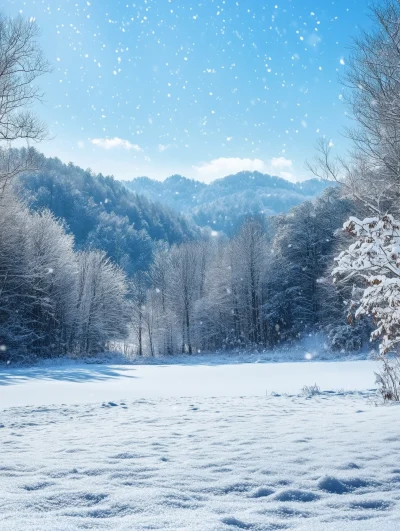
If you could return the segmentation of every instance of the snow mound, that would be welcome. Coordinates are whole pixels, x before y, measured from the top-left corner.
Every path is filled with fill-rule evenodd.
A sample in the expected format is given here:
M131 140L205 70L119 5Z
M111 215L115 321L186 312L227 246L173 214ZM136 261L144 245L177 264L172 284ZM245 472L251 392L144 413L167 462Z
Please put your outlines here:
M340 480L334 477L330 476L325 476L318 481L318 487L322 490L335 494L343 494L352 491L356 489L365 488L375 484L374 482L366 480L362 478L356 478L358 477L343 479Z
M283 490L275 495L274 498L275 500L283 502L312 502L318 500L320 496L312 492L295 489L286 489L288 490Z
M260 498L269 496L273 494L274 494L275 491L273 489L265 487L259 487L253 492L252 492L250 496L254 498Z

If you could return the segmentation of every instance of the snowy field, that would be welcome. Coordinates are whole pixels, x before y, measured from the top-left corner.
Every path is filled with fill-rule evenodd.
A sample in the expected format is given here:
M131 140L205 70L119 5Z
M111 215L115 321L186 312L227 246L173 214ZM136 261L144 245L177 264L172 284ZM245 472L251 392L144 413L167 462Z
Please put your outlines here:
M287 529L319 531L392 531L399 529L400 511L400 436L398 407L378 405L373 390L375 364L369 361L354 362L167 366L125 366L77 365L0 371L1 408L0 413L0 530L72 530L76 529L222 531L246 529L263 531ZM310 399L300 394L301 386L316 383L325 391Z
M138 365L74 364L14 369L0 369L0 408L15 406L63 404L71 404L106 401L113 399L162 398L175 397L262 396L273 393L283 393L298 394L304 385L312 385L316 383L324 390L367 390L375 387L374 371L378 365L371 361L276 363L262 363L210 364L195 365L192 359L189 365Z

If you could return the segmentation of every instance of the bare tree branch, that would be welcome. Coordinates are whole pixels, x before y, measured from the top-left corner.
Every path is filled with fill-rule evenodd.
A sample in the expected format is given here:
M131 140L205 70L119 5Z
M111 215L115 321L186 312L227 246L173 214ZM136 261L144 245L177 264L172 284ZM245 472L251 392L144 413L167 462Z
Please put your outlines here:
M36 115L31 108L34 103L42 100L43 94L35 82L40 77L51 70L48 62L44 59L42 51L37 41L39 30L34 20L28 20L20 16L9 18L0 13L0 194L4 191L4 187L19 173L36 168L37 160L36 152L29 147L29 142L39 142L47 137L47 127ZM29 148L17 154L14 149L10 151L11 143L18 140L26 140ZM23 154L26 158L22 159Z

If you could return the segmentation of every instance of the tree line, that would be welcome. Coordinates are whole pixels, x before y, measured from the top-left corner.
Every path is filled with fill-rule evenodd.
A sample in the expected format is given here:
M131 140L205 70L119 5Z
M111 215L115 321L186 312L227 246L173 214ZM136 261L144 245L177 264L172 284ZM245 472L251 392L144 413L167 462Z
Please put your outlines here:
M352 210L352 202L340 197L340 190L331 187L318 200L303 203L288 214L270 218L259 216L249 217L233 237L216 236L199 241L157 248L148 271L137 274L129 281L134 311L131 325L136 337L136 352L140 355L192 354L197 352L236 348L247 349L266 349L290 341L296 341L306 333L325 332L331 349L359 350L367 340L367 323L361 323L355 328L346 322L345 298L349 295L350 286L333 285L329 277L338 242L335 233Z
M332 350L358 350L366 343L368 327L365 322L354 327L347 323L345 301L351 297L351 285L334 285L329 279L334 257L340 247L336 232L355 207L351 200L342 198L339 188L328 188L318 200L303 203L286 214L274 217L250 216L231 238L221 233L204 233L199 239L173 244L163 241L153 243L148 267L131 272L113 261L103 249L77 247L75 238L62 218L58 218L48 209L32 210L16 193L12 187L7 187L1 196L0 233L0 343L7 348L2 354L3 359L72 355L80 356L97 354L110 348L111 343L131 345L130 350L140 356L162 356L180 353L188 354L225 349L266 349L290 341L296 341L305 334L323 330Z

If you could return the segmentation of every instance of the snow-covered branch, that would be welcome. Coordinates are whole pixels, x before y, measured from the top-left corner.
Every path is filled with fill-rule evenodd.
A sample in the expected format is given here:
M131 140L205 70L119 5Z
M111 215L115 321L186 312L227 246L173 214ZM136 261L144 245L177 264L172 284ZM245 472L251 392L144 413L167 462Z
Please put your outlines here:
M352 304L358 306L355 316L368 315L373 317L376 328L371 335L371 340L380 339L380 354L396 351L400 343L400 222L388 214L381 217L366 218L362 220L352 216L344 225L342 229L357 240L352 244L335 259L336 265L332 273L336 281L347 280L353 278L363 283L363 290L360 300Z

